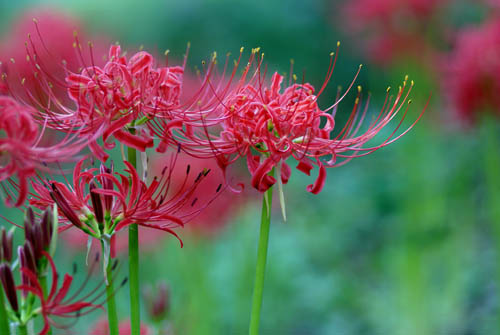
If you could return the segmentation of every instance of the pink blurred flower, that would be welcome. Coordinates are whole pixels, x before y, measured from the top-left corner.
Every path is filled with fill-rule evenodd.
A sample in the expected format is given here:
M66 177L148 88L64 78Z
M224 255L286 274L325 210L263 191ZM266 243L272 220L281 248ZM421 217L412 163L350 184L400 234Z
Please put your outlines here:
M346 1L344 6L341 10L342 16L349 33L354 35L362 41L369 56L372 60L380 64L387 64L396 59L404 56L426 61L434 62L436 55L435 47L426 37L432 24L432 18L448 0L359 0L355 1Z
M90 331L88 335L109 335L109 327L107 319L102 318L98 321ZM130 321L128 320L119 321L118 330L119 335L131 335ZM140 335L154 335L154 330L150 327L144 324L141 324L140 331Z
M446 89L453 105L460 116L466 120L473 120L479 112L490 111L500 116L500 85L498 78L500 71L500 19L496 18L477 27L468 28L458 33L454 49L446 61Z
M24 97L29 94L46 103L47 102L45 82L40 80L39 76L50 73L50 78L64 78L66 72L65 68L71 71L77 71L83 65L74 46L74 32L78 31L82 40L87 41L88 37L84 31L82 23L76 18L55 8L45 7L39 7L23 12L21 16L15 19L13 24L0 42L0 60L3 64L2 73L6 73L11 95ZM65 88L57 85L57 80L52 84L51 93L63 101L69 102ZM102 41L94 41L95 62L101 65L104 52ZM34 68L34 63L27 59L27 54L34 54L29 50L35 49L38 62L43 65L43 69ZM21 85L23 77L26 81ZM33 19L37 21L36 26Z

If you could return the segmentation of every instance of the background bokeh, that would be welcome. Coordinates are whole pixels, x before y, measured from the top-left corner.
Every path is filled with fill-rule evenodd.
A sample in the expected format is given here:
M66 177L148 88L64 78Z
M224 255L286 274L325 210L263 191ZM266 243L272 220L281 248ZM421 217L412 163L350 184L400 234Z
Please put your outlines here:
M287 72L293 58L296 73L317 87L322 85L329 63L329 54L341 40L339 59L332 81L320 100L321 107L333 103L338 85L347 87L361 63L365 65L356 83L372 94L370 111L376 115L383 102L387 86L398 87L407 73L415 83L408 120L414 120L429 101L425 116L410 133L391 146L328 172L326 187L319 195L308 194L304 187L314 179L295 172L285 190L288 219L284 224L278 207L274 208L262 319L262 334L398 334L405 335L460 334L496 334L500 328L500 136L497 119L499 107L500 44L483 37L482 27L496 23L498 1L367 0L335 1L318 0L285 2L268 0L102 1L96 0L50 1L0 1L1 56L5 58L12 45L12 31L27 11L61 12L79 21L78 27L93 41L117 41L134 51L141 46L158 55L169 49L172 62L181 61L188 41L192 43L187 67L193 70L215 50L219 55L238 54L240 47L262 47L270 71ZM197 218L196 227L179 232L184 242L183 249L171 235L161 239L142 234L146 245L141 254L141 281L147 285L166 280L170 289L169 334L245 334L249 320L260 212L258 197L248 191L237 201L222 200L215 215ZM85 247L75 248L76 242L64 243L64 236L58 248L57 263L71 272L72 263L84 264ZM101 316L98 312L81 318L72 330L60 333L86 334ZM128 316L128 288L117 292L120 317ZM340 106L339 121L349 113L355 93ZM19 210L3 209L3 214L21 223ZM247 174L233 171L238 178L248 182ZM144 322L149 322L143 307ZM151 163L161 165L161 158ZM79 264L79 273L86 272Z

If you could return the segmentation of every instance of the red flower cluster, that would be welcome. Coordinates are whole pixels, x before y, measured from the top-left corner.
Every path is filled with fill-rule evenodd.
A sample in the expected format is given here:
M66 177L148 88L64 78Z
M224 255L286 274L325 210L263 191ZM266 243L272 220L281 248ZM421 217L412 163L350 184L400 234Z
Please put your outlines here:
M71 73L66 78L69 96L75 101L77 107L76 111L65 109L66 115L58 115L58 123L67 122L85 129L85 133L101 133L107 149L106 141L112 135L123 144L141 151L153 146L153 140L143 128L134 127L137 134L131 134L127 126L135 127L135 122L143 117L150 118L157 114L166 115L178 106L183 72L183 67L154 67L152 55L143 51L137 53L128 60L122 55L120 46L116 45L110 47L108 62L102 68L95 66L90 66L82 70L79 74ZM102 150L93 150L96 155L100 158L106 159L107 155ZM95 142L92 148L97 149Z
M184 182L178 185L172 185L171 178L175 164L175 156L171 161L169 166L165 166L159 176L154 176L149 185L140 179L135 168L129 163L125 161L127 175L114 172L102 165L100 169L94 168L82 170L83 161L79 161L74 170L72 186L55 181L32 182L35 193L29 203L40 209L57 203L60 213L60 230L63 231L73 226L98 239L112 237L114 233L133 223L146 227L157 229L170 233L178 237L173 228L184 226L184 222L198 214L211 200L207 201L199 207L194 207L198 200L195 190L211 170L201 171L192 183L186 183L192 170L188 164L184 177ZM216 189L212 190L212 199L222 189L220 184Z

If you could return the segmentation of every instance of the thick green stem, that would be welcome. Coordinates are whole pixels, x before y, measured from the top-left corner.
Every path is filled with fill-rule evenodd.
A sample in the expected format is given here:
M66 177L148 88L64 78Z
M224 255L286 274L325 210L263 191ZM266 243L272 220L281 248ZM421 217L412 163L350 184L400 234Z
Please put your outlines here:
M107 303L108 322L109 326L109 335L118 335L118 321L116 305L114 287L113 283L112 264L110 261L106 270L107 282L108 282L106 287Z
M258 246L257 261L255 277L250 324L249 331L249 335L255 335L259 333L260 316L263 297L264 280L267 257L268 242L269 238L270 222L272 199L272 187L266 191L263 198L261 219L260 234Z
M140 335L140 319L139 272L139 260L138 225L134 223L129 225L129 277L130 299L130 305L131 313L130 317L131 321L131 335ZM136 169L137 163L136 150L129 147L128 150L128 160Z
M8 334L10 333L9 326L9 322L6 310L4 292L3 288L0 288L0 334Z

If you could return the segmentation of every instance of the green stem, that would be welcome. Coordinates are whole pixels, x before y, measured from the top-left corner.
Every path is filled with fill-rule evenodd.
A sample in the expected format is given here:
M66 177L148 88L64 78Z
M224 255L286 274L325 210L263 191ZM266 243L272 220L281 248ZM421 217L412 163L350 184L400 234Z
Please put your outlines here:
M15 334L18 335L28 335L28 328L26 324L20 325L22 324L19 324L15 327L17 328Z
M138 225L134 223L129 225L129 278L131 318L131 335L140 335L140 310L139 287L139 260ZM136 150L129 147L128 150L128 160L136 169L137 163Z
M4 292L3 288L0 288L0 334L8 334L10 333L8 316L7 315L5 303Z
M497 256L500 255L500 193L500 177L499 173L500 165L500 156L498 153L498 147L499 143L498 138L498 124L495 119L489 115L483 119L481 139L480 143L483 150L483 158L485 167L486 185L489 214L492 227L494 243L496 248ZM500 265L497 261L497 272L496 276L497 288L496 286L497 293L500 292ZM497 311L497 321L500 325L500 308Z
M114 288L113 281L112 266L112 262L109 262L106 270L106 274L108 283L106 287L107 303L108 322L109 326L109 335L118 335L118 321L116 305Z
M267 257L267 253L269 237L272 196L272 187L265 192L263 199L259 242L258 245L257 261L255 277L250 324L249 331L249 335L254 335L259 334L259 329L261 309L263 297L264 280ZM270 172L273 174L274 171Z
M44 297L47 297L47 275L45 274L41 274L39 278L40 286L41 286ZM52 329L49 329L47 335L51 335L52 333Z

